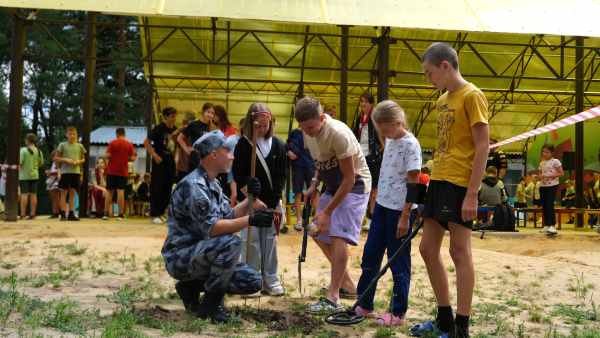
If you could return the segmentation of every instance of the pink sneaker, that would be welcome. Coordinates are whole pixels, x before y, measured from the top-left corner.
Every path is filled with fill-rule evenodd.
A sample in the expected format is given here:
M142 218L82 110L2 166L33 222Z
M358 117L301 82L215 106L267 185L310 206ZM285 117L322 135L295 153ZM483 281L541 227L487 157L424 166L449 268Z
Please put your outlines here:
M403 317L399 317L394 315L390 313L384 313L386 314L379 315L376 319L377 324L384 326L399 326L404 325L405 322Z

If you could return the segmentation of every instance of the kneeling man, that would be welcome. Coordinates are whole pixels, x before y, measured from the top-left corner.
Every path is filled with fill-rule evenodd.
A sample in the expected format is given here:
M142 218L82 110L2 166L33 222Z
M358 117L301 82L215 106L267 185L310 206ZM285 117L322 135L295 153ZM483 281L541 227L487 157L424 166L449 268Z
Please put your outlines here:
M249 207L247 200L231 209L229 201L222 191L216 176L228 172L232 166L234 145L229 143L221 131L214 131L205 134L192 145L201 159L198 167L177 184L171 198L168 215L168 235L162 249L162 253L168 273L177 280L176 291L182 300L187 311L205 319L209 318L214 322L226 322L229 316L223 305L224 294L251 294L260 290L262 286L261 274L244 263L240 263L241 240L237 233L248 226L263 227L271 227L273 219L273 211L264 209L264 204L258 199L253 206L256 210L251 216L247 216ZM260 193L260 182L252 178L247 185L248 191L256 196ZM200 303L199 296L204 290L204 297Z

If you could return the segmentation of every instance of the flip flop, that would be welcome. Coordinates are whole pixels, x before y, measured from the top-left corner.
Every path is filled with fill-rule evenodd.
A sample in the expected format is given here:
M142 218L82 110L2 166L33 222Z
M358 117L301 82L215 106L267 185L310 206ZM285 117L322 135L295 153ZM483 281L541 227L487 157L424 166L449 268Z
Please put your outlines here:
M385 314L380 315L375 319L377 324L384 326L400 326L404 325L405 322L403 317L396 316L391 313L383 313Z
M352 293L343 288L340 288L339 293L339 297L342 299L353 300L357 299L357 295L356 293ZM319 289L322 294L327 294L328 288L323 287L323 288Z
M430 321L425 321L425 322L417 324L413 326L409 329L410 335L414 337L421 337L425 335L426 335L430 336L433 332L434 333L440 332L435 323L436 322Z

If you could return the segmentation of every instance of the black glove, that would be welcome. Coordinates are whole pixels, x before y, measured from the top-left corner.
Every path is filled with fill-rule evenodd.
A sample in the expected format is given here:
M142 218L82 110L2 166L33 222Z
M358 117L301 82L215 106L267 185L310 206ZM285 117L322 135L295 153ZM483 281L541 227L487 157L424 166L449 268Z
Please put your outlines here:
M253 215L249 217L249 225L254 227L265 228L271 227L273 224L273 220L274 214L273 210L269 209L263 209L261 210L255 210Z
M261 191L261 185L259 179L255 177L251 177L248 181L247 186L247 191L248 193L254 195L252 196L256 196L260 195Z

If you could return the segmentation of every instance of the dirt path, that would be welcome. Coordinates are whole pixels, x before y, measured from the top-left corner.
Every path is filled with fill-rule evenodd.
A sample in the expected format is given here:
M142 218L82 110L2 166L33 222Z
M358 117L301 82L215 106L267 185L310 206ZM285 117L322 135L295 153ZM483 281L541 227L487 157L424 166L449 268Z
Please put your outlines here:
M6 289L6 280L13 272L20 278L18 288L31 297L45 301L67 298L75 300L84 308L97 308L102 316L110 315L116 309L115 294L123 291L123 285L129 285L140 293L139 307L158 316L164 308L170 315L158 321L169 322L169 316L182 316L182 308L174 294L173 281L164 271L160 251L166 232L165 225L153 225L146 219L131 219L121 222L94 220L73 222L39 219L15 223L0 223L0 276L5 282L0 287ZM568 335L573 329L600 329L598 320L581 319L576 315L592 315L595 304L600 303L597 288L600 282L600 236L591 232L566 231L552 240L532 229L513 234L487 234L483 240L475 233L472 239L477 279L474 301L472 336L518 336L519 332L531 337L543 336L553 328ZM288 292L284 298L261 297L250 299L230 298L228 304L265 310L281 310L283 321L290 322L288 313L301 314L303 304L318 298L319 288L327 285L329 278L328 264L314 243L309 243L307 261L302 266L304 289L301 295L298 289L297 259L301 236L295 232L279 237L279 268L281 279ZM435 305L424 266L418 252L419 235L412 245L413 269L408 319L411 324L429 317ZM372 336L377 330L372 323L366 322L354 328L342 328L319 324L315 330L330 336ZM234 331L224 335L267 336L279 331L259 321L250 313L241 312L246 325L255 325L242 333ZM380 281L375 309L381 311L386 308L392 283L389 274ZM356 281L360 275L361 246L351 248L350 275ZM447 250L446 237L442 256L447 265L453 296L455 288L455 274ZM152 336L164 336L166 331L143 327L141 331ZM224 336L209 324L203 335ZM41 327L32 331L53 335L56 331ZM176 330L168 334L176 336L191 336ZM395 331L398 337L407 331L405 327ZM8 327L5 333L16 332Z

